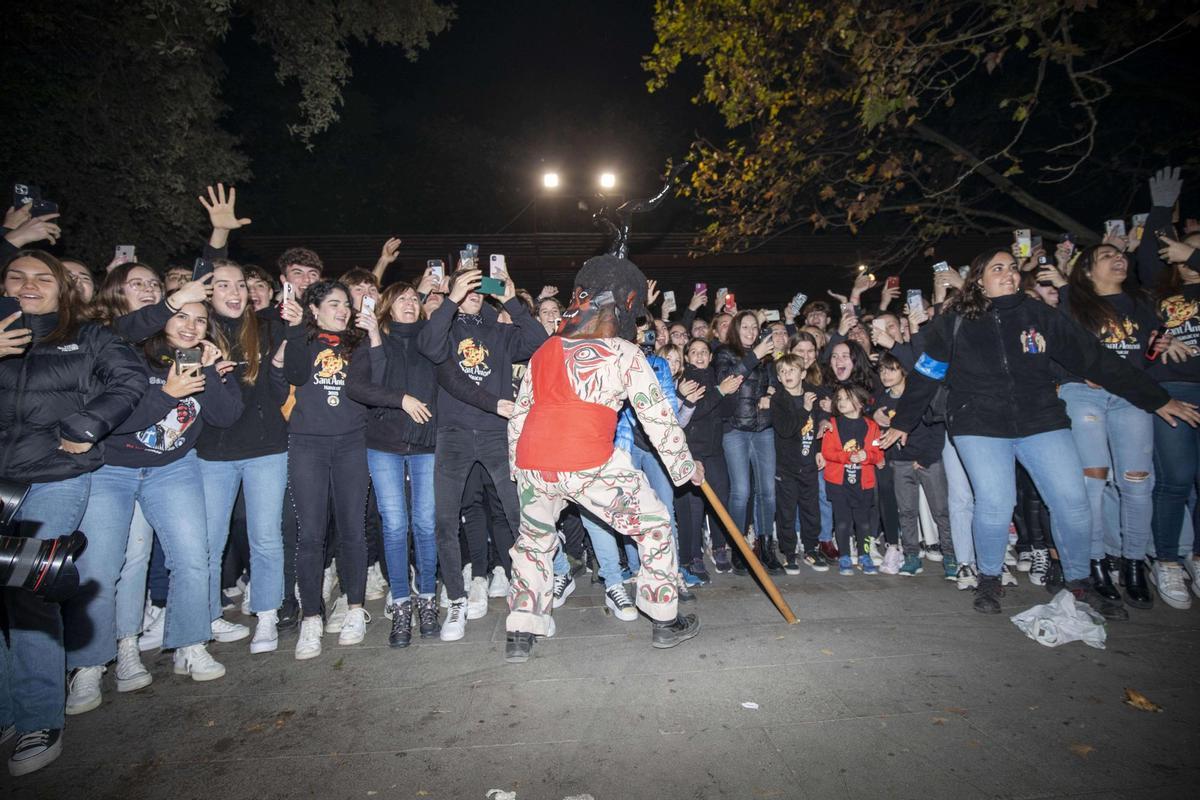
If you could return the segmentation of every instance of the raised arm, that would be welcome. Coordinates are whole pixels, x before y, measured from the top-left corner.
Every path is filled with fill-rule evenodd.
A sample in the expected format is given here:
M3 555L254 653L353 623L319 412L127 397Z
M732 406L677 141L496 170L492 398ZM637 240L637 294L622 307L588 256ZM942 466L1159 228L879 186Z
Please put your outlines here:
M647 359L635 345L628 344L618 350L619 369L632 408L639 420L648 439L658 453L673 483L678 486L687 482L698 469L687 445L686 438L668 399Z

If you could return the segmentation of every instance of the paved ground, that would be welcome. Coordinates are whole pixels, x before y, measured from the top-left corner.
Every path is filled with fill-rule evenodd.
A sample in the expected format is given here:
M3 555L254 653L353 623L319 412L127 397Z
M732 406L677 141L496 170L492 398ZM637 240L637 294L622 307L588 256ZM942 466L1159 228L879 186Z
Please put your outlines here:
M464 642L420 644L399 652L386 647L387 622L379 614L364 645L340 649L329 635L322 658L301 664L292 659L293 632L276 654L250 657L246 643L214 646L230 673L222 680L199 685L171 675L169 657L153 659L154 685L131 695L109 692L101 709L68 721L65 756L43 772L20 781L0 777L1 793L11 798L381 798L446 798L483 800L493 787L527 800L589 794L597 800L656 798L969 798L983 797L1194 798L1200 796L1200 605L1185 613L1160 606L1110 628L1109 649L1100 652L1078 644L1051 650L1025 639L1005 616L985 618L970 610L970 597L930 574L911 579L807 573L779 580L801 623L787 627L750 579L719 575L695 605L703 622L702 635L672 651L651 650L649 622L622 623L605 614L598 588L583 585L556 615L559 632L525 666L504 665L500 600L486 618L470 623ZM1048 597L1022 579L1022 586L1009 592L1006 610L1016 612ZM1150 714L1121 704L1125 687L1138 689L1165 710Z

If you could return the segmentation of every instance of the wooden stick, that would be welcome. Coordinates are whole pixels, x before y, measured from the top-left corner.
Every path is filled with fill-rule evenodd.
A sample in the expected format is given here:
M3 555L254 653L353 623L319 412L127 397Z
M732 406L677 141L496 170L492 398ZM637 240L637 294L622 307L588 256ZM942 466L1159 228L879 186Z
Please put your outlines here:
M759 580L770 599L785 619L788 624L794 624L798 622L793 612L764 568L729 515L724 505L718 498L708 482L704 481L700 487L746 561Z

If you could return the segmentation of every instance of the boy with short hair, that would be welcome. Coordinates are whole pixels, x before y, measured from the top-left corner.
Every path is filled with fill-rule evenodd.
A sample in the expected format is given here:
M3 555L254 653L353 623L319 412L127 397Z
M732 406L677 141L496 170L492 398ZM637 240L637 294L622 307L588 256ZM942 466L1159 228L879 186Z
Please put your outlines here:
M785 556L785 572L791 575L800 574L799 561L803 561L818 573L828 571L828 562L819 549L818 539L821 529L819 502L819 474L824 465L818 441L823 417L816 393L802 382L805 370L799 357L789 352L776 359L775 366L783 390L771 395L771 411L776 453L776 527L780 548ZM800 512L802 555L797 555L796 518L797 507Z

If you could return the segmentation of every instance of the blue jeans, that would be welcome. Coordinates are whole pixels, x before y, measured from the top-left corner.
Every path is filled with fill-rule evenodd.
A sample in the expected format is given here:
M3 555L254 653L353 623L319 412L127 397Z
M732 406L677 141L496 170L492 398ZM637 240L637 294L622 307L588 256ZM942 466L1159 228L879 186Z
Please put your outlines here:
M1180 555L1180 537L1189 497L1200 480L1200 430L1181 423L1175 429L1155 415L1153 421L1154 455L1153 461L1156 481L1152 495L1153 509L1152 528L1157 559L1176 560ZM1165 382L1161 385L1173 399L1200 405L1200 383L1178 382Z
M175 462L155 468L136 468L105 465L93 474L91 493L83 521L83 530L107 531L102 550L89 543L88 556L81 561L81 581L85 562L89 578L97 582L97 590L65 603L68 668L103 665L116 658L116 596L132 593L134 605L144 603L146 584L144 571L132 584L118 586L136 502L141 508L145 518L160 539L170 576L163 645L164 650L207 642L211 637L208 603L208 554L205 517L205 499L198 458L193 450Z
M827 496L826 485L823 469L819 474L818 482L819 488L819 503L821 522L821 531L819 537L819 542L833 541L833 518L832 505ZM799 518L797 524L797 532L799 532Z
M968 564L975 565L975 550L972 531L974 510L974 497L969 478L953 442L947 437L943 450L943 460L947 481L951 533L956 561L959 565Z
M135 504L127 541L124 559L117 581L115 605L116 623L117 640L141 634L148 572L152 556L155 535L153 529L145 518L140 505Z
M974 516L972 530L978 569L982 576L1000 576L1008 541L1008 533L1016 502L1015 463L1018 459L1026 469L1050 511L1053 536L1066 580L1081 580L1089 576L1089 546L1091 534L1091 507L1083 480L1081 463L1070 430L1057 430L1020 438L955 436L955 445L974 492Z
M209 621L219 618L222 612L221 589L222 562L239 485L243 486L250 557L250 609L255 614L279 609L284 598L282 518L287 482L287 452L233 461L199 461L203 481L206 507L209 565Z
M416 561L417 594L432 595L436 590L437 553L434 490L434 454L400 455L368 448L367 461L382 521L383 546L393 602L404 602L412 595L409 580L409 528L411 523ZM412 510L410 515L406 493L406 469L410 483Z
M750 495L750 477L753 469L755 488L755 518L761 521L756 530L757 535L769 537L775 516L775 466L774 432L771 428L758 432L731 430L723 435L723 446L729 471L730 485L729 514L740 531L746 532L746 510Z
M1104 469L1107 478L1084 476L1092 511L1092 533L1089 553L1092 560L1099 560L1105 556L1105 486L1110 482L1115 487L1119 500L1120 555L1138 561L1144 558L1151 533L1153 470L1153 416L1101 388L1092 388L1083 383L1072 382L1063 385L1060 394L1072 423L1071 431L1084 469Z
M588 534L597 563L597 570L607 589L619 584L623 580L619 556L619 541L625 538L613 531L589 513L581 509L581 520ZM560 575L558 557L562 558L565 566L566 560L561 547L555 563L555 573ZM634 560L633 567L637 566L638 562Z
M65 655L62 612L59 604L43 600L24 590L4 589L3 594L11 641L6 645L4 636L0 634L0 726L14 724L19 734L42 729L60 729L64 726L65 686ZM92 475L86 474L58 482L33 484L16 518L20 525L20 534L40 539L52 539L78 529L88 497ZM88 559L92 536L79 561L80 565ZM97 532L94 538L102 540L105 534Z

